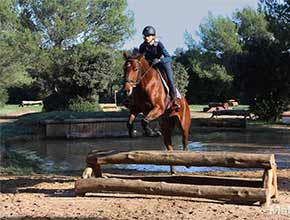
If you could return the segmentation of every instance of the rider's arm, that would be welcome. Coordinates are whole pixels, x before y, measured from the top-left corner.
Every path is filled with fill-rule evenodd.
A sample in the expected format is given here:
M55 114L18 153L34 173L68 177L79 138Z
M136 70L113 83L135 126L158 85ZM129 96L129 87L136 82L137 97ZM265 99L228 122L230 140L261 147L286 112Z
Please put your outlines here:
M144 54L146 51L144 44L142 43L139 47L139 52L140 54Z
M158 45L161 50L161 52L163 56L161 59L161 62L166 63L171 62L171 57L170 55L164 46L161 42L158 42Z

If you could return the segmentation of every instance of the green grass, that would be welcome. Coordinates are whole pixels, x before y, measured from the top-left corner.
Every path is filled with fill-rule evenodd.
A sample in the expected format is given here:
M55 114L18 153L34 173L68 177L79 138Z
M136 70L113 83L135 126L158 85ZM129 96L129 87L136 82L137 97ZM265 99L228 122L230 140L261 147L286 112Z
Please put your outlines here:
M190 111L203 111L203 108L208 107L208 105L189 105L190 109ZM232 109L247 109L250 107L247 105L239 105L235 107L232 107Z
M189 105L190 109L190 111L203 111L203 108L208 107L207 105Z
M237 109L244 110L248 110L249 108L249 106L247 105L239 105L231 108L233 109Z
M31 175L33 173L33 169L32 167L28 167L12 166L8 166L6 167L0 167L0 174L3 175L16 175L20 176L27 175Z
M35 169L35 171L39 170L39 168L42 162L42 159L38 156L37 156L36 152L32 151L24 150L20 150L14 151L16 150L10 150L6 148L4 148L5 152L6 152L7 160L4 161L4 166L0 166L0 173L2 174L15 175L28 175L32 174Z
M18 105L14 105L8 104L10 105L5 105L4 107L0 108L0 115L3 115L13 113L19 112L30 111L41 112L42 108L43 107L39 105L31 106L19 107Z

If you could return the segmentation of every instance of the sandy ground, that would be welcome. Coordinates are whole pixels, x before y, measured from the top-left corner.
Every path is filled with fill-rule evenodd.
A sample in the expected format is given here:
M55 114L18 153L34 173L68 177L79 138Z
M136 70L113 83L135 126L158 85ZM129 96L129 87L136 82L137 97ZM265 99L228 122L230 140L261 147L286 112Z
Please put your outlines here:
M50 175L16 176L0 176L1 189L0 200L0 218L19 217L23 219L37 218L52 219L64 218L85 219L157 219L161 220L178 219L228 219L283 220L290 220L290 169L278 170L279 198L273 200L269 208L261 208L258 204L250 205L232 204L216 201L203 200L191 198L135 195L137 194L89 194L84 197L75 197L74 192L74 181L80 177L72 176L54 176ZM258 171L254 172L246 171L248 172L229 172L225 173L221 172L209 173L213 175L260 177L262 173Z
M225 203L221 201L205 200L192 198L153 196L148 196L132 194L90 194L83 197L75 197L74 192L74 183L78 176L45 175L19 176L0 176L0 219L60 219L64 218L73 219L139 219L143 220L154 219L158 220L185 219L226 219L230 220L234 219L247 220L245 219L266 220L290 220L290 169L278 170L278 178L279 198L273 200L269 208L261 208L258 204L248 205ZM247 171L243 172L224 172L204 173L210 175L248 177L261 177L262 173L259 171Z

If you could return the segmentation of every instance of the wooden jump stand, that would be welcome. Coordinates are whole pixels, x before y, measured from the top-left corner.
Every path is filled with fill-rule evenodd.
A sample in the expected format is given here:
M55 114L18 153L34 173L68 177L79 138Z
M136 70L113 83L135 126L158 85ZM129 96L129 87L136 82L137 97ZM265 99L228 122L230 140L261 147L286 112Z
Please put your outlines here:
M119 192L129 192L142 194L161 195L178 196L202 198L220 200L251 203L259 202L261 206L268 207L273 197L277 198L278 194L277 184L276 165L273 154L254 154L222 152L208 152L160 151L138 151L117 153L113 151L106 152L92 151L87 155L87 167L83 174L84 179L77 180L75 184L75 192L77 196L83 196L90 191L95 193L116 191ZM265 170L262 179L256 180L243 178L215 177L203 176L201 180L197 183L193 176L186 176L172 175L152 177L140 176L142 177L108 178L102 178L102 171L101 166L107 164L145 164L166 165L195 166L246 168L261 168ZM93 174L98 178L89 178Z

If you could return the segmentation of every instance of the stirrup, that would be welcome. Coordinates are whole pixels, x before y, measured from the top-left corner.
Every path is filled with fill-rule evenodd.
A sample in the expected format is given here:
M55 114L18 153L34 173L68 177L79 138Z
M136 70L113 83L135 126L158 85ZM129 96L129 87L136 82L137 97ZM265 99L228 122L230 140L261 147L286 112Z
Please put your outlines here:
M176 97L175 99L174 97L172 104L172 106L175 111L179 111L181 107L177 101Z

